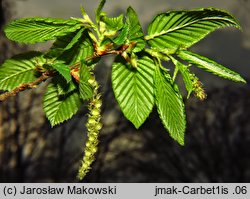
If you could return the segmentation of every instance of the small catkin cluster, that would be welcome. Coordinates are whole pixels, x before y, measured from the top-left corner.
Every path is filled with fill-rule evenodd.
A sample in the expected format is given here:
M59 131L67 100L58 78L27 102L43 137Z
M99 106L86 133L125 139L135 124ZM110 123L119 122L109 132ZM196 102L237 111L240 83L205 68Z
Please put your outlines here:
M102 125L100 121L101 117L101 104L102 106L101 96L98 92L99 85L98 84L94 77L94 75L92 75L89 81L89 82L93 89L93 94L92 98L89 103L88 110L89 108L88 120L86 125L88 133L87 136L87 140L84 152L84 156L80 167L78 173L78 180L82 180L91 168L91 165L95 159L95 154L97 151L98 139L99 133L102 127Z
M195 75L193 75L192 80L192 84L195 94L196 97L201 100L205 100L207 96L205 92L205 91L202 86L203 86L201 82L199 80Z

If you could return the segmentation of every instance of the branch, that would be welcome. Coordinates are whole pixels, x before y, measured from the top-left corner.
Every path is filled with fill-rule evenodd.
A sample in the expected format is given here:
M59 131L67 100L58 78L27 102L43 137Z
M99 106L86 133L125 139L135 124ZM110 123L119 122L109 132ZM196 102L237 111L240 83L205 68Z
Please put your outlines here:
M6 92L2 94L0 94L0 102L3 101L7 100L10 97L15 96L20 92L29 89L35 88L36 86L50 77L54 75L54 72L52 71L47 71L43 73L42 74L42 75L34 81L30 83L25 83L18 86L11 91L10 92ZM103 51L98 51L98 49L96 49L97 53L96 51L93 56L87 58L86 60L87 62L99 57L112 54L118 55L122 55L123 57L123 53L130 46L126 45L124 45L116 49L112 49L108 48L111 46L107 46L107 49ZM71 69L71 74L79 83L79 77L77 77L79 69L80 63L76 63L70 67ZM77 75L74 75L74 73L77 73ZM135 45L133 42L132 45ZM124 57L125 59L127 58L125 57Z
M18 86L16 88L9 92L6 92L0 95L0 101L4 101L10 97L15 96L20 92L25 90L28 89L36 88L36 86L46 80L50 77L54 75L54 72L52 71L47 71L43 73L42 74L42 75L34 81L30 83L25 83Z

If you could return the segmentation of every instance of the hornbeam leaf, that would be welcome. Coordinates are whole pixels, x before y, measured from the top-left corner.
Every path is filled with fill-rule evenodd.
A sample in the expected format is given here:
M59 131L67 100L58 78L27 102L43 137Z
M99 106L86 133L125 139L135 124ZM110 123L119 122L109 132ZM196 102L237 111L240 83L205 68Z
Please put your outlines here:
M64 52L61 57L64 58L64 56L68 57L66 58L69 63L69 64L73 64L80 61L84 60L84 61L89 57L93 56L94 48L92 43L91 40L87 34L87 31L83 33L84 37L80 38L78 42L72 48Z
M113 42L118 45L120 45L124 44L124 43L126 40L128 36L129 30L128 24L125 24L122 29L119 35L113 39Z
M246 83L246 81L237 73L217 63L216 62L205 57L191 52L189 51L179 51L177 55L182 59L187 61L190 63L195 65L200 68L212 73L216 75L233 81L238 82Z
M81 62L80 71L80 81L79 85L80 95L81 99L85 100L90 99L93 95L93 89L89 83L88 82L89 78L90 80L91 74L88 67L84 61Z
M75 20L68 20L49 18L25 18L23 19L16 20L7 25L6 27L4 31L5 31L7 37L11 40L22 43L33 44L38 42L42 42L50 40L53 40L60 36L63 36L71 32L75 31L81 27L81 24Z
M81 103L81 101L77 92L72 92L66 95L59 95L58 90L57 82L53 81L50 83L44 96L43 103L43 109L46 115L52 126L54 126L63 122L69 119L77 112L80 107Z
M112 18L105 16L102 17L101 20L102 21L104 22L108 30L112 30L117 31L121 29L122 29L123 25L124 25L123 20L124 17L122 13L120 16L116 17L112 17Z
M144 35L138 17L136 13L131 6L127 10L127 21L129 33L128 34L128 39L131 44L133 41L136 45L133 50L133 52L138 52L142 50L145 46L146 43L144 39Z
M101 1L97 9L96 10L96 22L98 23L100 21L100 17L102 13L102 10L106 2L106 0L101 0Z
M18 55L6 60L0 67L0 90L5 90L10 91L21 84L25 83L29 83L33 81L38 78L37 77L35 72L36 64L36 59L42 55L40 52L30 52Z
M58 75L58 79L57 77L56 80L58 84L57 83L58 93L60 95L67 95L72 92L76 90L77 89L77 85L74 85L76 84L72 81L71 80L68 84L66 81L63 77L59 76Z
M53 44L49 51L47 52L45 56L51 58L57 57L61 56L64 52L72 48L80 39L80 38L84 36L83 34L84 28L81 28L81 29L74 32L73 32L61 37L58 37L54 43Z
M65 51L71 49L79 40L83 35L83 33L85 29L83 28L81 28L70 41L67 45L63 50Z
M188 93L187 97L188 99L190 95L194 89L193 87L192 78L194 78L194 75L189 71L188 66L185 65L180 62L172 57L171 58L172 60L175 65L181 73L186 89Z
M70 70L69 66L63 63L57 62L59 63L52 64L51 67L55 69L55 70L59 72L59 74L63 76L67 82L68 83L72 80L70 72Z
M149 115L152 110L154 103L154 85L153 81L155 65L153 60L146 56L140 57L138 59L138 65L137 70L131 66L122 58L118 56L113 64L112 69L112 85L114 93L120 107L126 118L132 122L136 128L139 128L144 122Z
M224 11L212 8L207 9L201 9L189 11L169 11L169 12L157 15L151 23L148 28L148 35L144 38L149 41L150 46L162 49L166 48L175 50L180 49L185 49L191 46L202 39L208 34L216 29L230 26L240 28L239 24L233 16Z
M183 101L180 93L178 89L174 85L169 74L168 74L163 70L162 70L158 67L156 67L155 77L154 78L155 90L155 94L157 109L163 124L170 134L171 137L179 143L179 144L184 145L184 136L186 124Z
M86 58L93 56L94 48L91 40L86 29L82 33L81 30L78 32L70 33L71 34L61 37L57 38L57 39L54 43L51 49L51 52L47 53L50 55L57 54L53 52L55 52L59 51L59 53L57 53L58 59L63 61L67 64L69 65L74 64L83 60L86 60ZM70 42L73 45L69 46ZM79 33L80 31L80 36L79 38Z

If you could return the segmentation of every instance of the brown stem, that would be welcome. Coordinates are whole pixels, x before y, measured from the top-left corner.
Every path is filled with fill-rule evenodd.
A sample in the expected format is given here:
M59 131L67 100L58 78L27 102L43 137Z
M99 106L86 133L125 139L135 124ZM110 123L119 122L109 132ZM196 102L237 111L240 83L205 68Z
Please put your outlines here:
M87 62L99 57L103 57L102 56L113 54L116 55L120 55L130 46L126 45L122 45L124 46L119 47L119 49L109 49L106 51L101 52L101 54L99 54L97 50L95 51L93 56L89 57L87 57L85 61L87 61Z
M41 73L43 74L34 81L30 83L27 83L21 84L15 88L11 91L10 92L6 92L0 95L0 101L4 101L10 97L15 96L20 92L25 90L28 89L35 88L36 86L44 81L50 77L54 75L54 72L50 71L45 71L47 72Z

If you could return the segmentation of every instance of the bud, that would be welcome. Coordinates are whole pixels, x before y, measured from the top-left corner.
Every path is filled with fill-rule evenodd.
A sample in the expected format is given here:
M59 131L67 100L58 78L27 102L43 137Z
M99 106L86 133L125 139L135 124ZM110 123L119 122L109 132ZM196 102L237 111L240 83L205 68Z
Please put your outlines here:
M92 153L95 154L97 151L97 147L92 147L94 148L91 148Z
M80 75L79 74L80 68L73 68L75 69L71 69L70 73L77 82L80 82Z
M96 139L96 137L94 136L89 136L89 138L88 138L90 143L93 143Z
M89 118L88 123L91 124L95 124L96 122L96 120L92 118Z
M95 107L98 108L100 108L102 104L103 103L99 100L98 99L95 103Z
M89 157L93 154L91 152L87 150L86 152L85 150L85 156L88 157Z
M131 57L131 65L135 68L137 68L137 57L134 52L133 54L132 52Z
M100 114L100 110L96 108L94 108L91 112L92 115L95 116L99 116Z
M95 82L95 79L92 75L88 81L89 84L93 86Z
M82 165L84 169L89 169L90 168L88 164L87 163L86 161L85 163L82 164L84 165Z
M101 130L102 126L101 122L100 124L99 122L96 126L96 130L99 130L97 131Z
M103 34L106 30L106 24L104 22L100 21L99 24L100 29L99 27L100 31L100 33L102 33Z
M89 142L86 143L86 148L90 148L91 147L91 143Z

